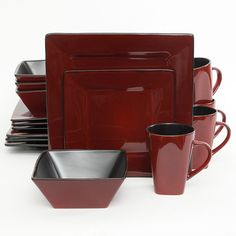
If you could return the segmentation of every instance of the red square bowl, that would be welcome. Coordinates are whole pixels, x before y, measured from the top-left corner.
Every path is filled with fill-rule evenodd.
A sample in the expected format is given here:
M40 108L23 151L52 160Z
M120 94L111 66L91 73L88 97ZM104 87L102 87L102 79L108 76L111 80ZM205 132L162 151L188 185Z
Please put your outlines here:
M35 90L21 91L17 90L16 92L17 94L21 99L25 105L29 110L32 114L33 116L38 117L45 117L46 115L46 90Z
M127 170L127 163L126 152L119 150L57 150L53 151L44 151L39 157L36 163L32 178L34 182L54 208L106 208L109 204L125 178Z
M16 85L17 90L22 91L37 90L46 90L46 82L17 82L15 83Z
M22 61L17 67L15 72L16 82L44 82L46 81L45 64L45 60L33 60L31 61Z

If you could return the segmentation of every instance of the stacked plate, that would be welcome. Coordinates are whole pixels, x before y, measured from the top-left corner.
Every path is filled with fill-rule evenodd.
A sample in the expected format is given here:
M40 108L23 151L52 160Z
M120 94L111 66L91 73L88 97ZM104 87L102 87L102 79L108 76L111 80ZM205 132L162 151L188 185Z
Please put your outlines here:
M45 60L36 60L34 61L24 61L19 64L16 70L15 74L16 80L15 85L16 83L16 92L21 99L27 107L35 117L46 117L46 90L45 67Z
M48 146L47 122L47 118L42 116L40 117L36 117L32 115L32 114L22 101L20 100L17 105L13 113L11 120L12 123L11 127L6 136L6 141L5 145L8 146L15 146L34 147L38 147L47 148Z

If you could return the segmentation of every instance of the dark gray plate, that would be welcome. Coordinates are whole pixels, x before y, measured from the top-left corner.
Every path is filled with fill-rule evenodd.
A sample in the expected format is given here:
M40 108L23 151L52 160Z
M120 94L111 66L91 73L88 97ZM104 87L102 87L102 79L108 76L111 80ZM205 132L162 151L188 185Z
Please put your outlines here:
M48 138L48 134L46 133L32 131L30 132L17 131L10 129L7 134L7 138L14 138L12 137L19 138Z
M38 148L39 147L48 148L48 144L42 144L34 143L36 144L32 143L33 144L25 142L20 142L12 143L14 142L8 143L10 142L5 142L5 146L14 147L12 146L17 147L34 147Z
M12 126L12 128L16 131L31 131L29 132L34 131L42 131L43 134L46 130L47 132L47 127L43 126L37 126L39 127L35 126Z
M6 140L8 142L33 142L31 141L36 142L48 142L48 139L46 138L26 138L18 137L20 138L14 137L7 137Z
M45 122L12 122L12 126L16 127L17 126L36 126L39 127L37 126L47 127L47 123Z

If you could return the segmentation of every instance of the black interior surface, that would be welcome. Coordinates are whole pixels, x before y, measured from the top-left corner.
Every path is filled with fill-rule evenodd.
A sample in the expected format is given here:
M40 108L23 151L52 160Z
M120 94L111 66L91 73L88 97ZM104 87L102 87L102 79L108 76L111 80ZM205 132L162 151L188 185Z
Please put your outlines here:
M196 116L201 116L206 115L213 114L217 111L213 108L201 106L196 106L198 107L194 107L193 110L193 115Z
M76 151L72 150L70 151L47 151L41 154L37 163L35 170L33 174L33 178L59 178L64 179L68 178L75 179L100 178L121 178L125 176L127 168L127 162L126 155L124 151L114 150L109 151L97 150L92 151L88 150L82 151Z
M210 60L206 58L194 58L194 68L196 68L204 66L210 63Z
M170 124L166 123L168 124L159 124L153 125L148 128L148 131L153 134L162 135L180 135L190 133L194 131L194 129L190 126L189 126L182 124Z

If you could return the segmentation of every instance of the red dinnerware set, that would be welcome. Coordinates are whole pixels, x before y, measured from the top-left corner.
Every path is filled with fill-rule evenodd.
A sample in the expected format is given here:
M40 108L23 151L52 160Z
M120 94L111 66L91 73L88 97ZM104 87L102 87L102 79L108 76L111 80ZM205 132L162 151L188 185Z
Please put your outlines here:
M47 34L45 40L46 60L24 61L19 64L15 73L16 92L20 99L11 118L12 126L6 136L6 146L40 148L44 149L36 162L32 177L33 181L54 208L103 208L108 206L115 194L126 177L153 177L154 189L157 194L176 195L184 193L186 182L201 171L207 171L216 155L230 139L231 130L226 123L226 114L217 108L214 96L223 81L220 69L211 66L211 61L206 58L194 58L194 42L192 34ZM214 146L214 139L224 133L222 142L218 146Z

